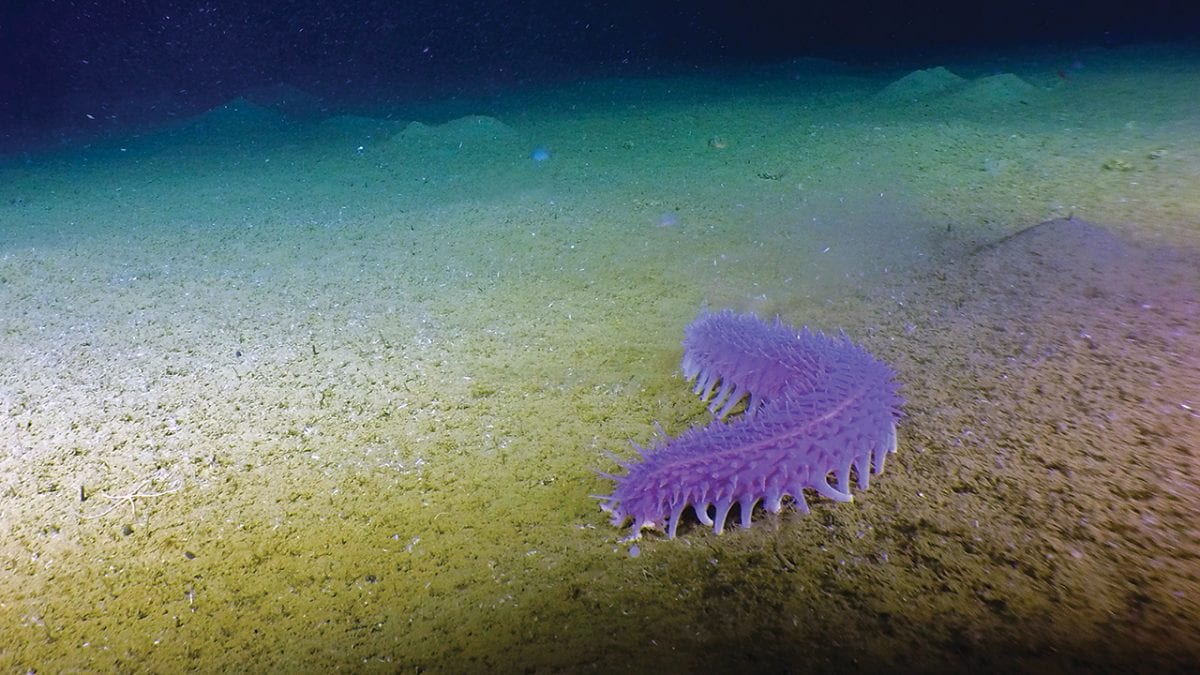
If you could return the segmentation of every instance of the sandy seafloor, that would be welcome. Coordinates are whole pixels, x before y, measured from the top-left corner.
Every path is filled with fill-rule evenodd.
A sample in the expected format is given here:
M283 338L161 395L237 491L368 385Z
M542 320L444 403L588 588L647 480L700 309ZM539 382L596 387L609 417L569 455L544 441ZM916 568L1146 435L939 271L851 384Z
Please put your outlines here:
M0 664L2 672L331 672L816 672L858 670L1188 671L1200 664L1200 74L1200 50L1166 46L995 55L886 69L852 69L814 62L671 79L605 80L402 111L299 121L243 100L167 131L6 161L0 167ZM715 536L693 520L674 541L649 532L634 558L591 496L609 492L610 452L626 457L660 425L673 434L710 417L678 373L682 330L702 307L743 309L849 335L896 369L907 401L896 456L851 505L810 497L813 513L755 514L755 526Z

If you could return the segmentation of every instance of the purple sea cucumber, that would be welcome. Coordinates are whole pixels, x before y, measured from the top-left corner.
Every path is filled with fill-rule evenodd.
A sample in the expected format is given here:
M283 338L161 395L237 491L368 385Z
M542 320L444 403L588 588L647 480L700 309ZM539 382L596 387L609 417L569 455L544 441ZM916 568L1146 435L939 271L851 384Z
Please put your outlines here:
M754 505L760 500L769 512L779 512L787 495L803 513L808 511L804 488L836 501L851 501L850 476L854 469L860 489L868 489L870 472L881 473L887 453L896 452L896 427L902 404L892 370L843 335L833 338L804 329L798 332L776 319L771 325L750 314L740 316L727 309L719 313L703 312L685 331L682 372L716 417L709 425L693 427L674 439L661 433L651 448L636 447L643 461L621 462L627 473L616 476L613 492L600 500L617 528L632 520L632 539L640 538L642 529L663 529L673 539L686 508L691 507L699 521L721 534L732 506L739 506L741 526L749 528ZM746 400L745 413L729 422L723 422L741 400ZM832 472L837 486L827 481Z

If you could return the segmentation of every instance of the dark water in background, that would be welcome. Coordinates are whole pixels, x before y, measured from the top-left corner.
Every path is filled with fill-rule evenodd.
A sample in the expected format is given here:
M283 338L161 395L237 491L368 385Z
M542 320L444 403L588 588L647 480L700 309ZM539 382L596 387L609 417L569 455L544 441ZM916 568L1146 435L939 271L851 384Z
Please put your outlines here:
M458 96L483 96L518 87L606 76L665 75L815 56L865 64L936 60L943 53L1067 43L1111 48L1141 41L1194 37L1200 30L1200 8L1183 0L1154 0L1138 3L1079 3L1060 0L981 7L962 2L880 3L863 0L839 3L765 2L737 8L726 2L498 2L477 0L449 5L429 1L396 3L387 1L242 3L157 0L123 3L79 0L54 2L9 2L0 9L0 149L27 149L119 131L129 132L191 116L249 92L272 92L283 84L309 93L308 112L342 110Z

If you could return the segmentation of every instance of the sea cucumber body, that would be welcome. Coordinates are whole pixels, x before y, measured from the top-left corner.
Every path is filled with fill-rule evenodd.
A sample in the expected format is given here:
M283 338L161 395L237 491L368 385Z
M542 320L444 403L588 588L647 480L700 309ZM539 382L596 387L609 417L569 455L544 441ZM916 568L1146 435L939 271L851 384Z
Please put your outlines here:
M633 521L633 539L645 528L663 528L672 539L688 506L700 521L721 533L731 508L738 505L742 527L749 527L754 505L761 500L768 511L779 512L785 495L806 512L805 487L836 501L850 501L850 475L853 467L861 489L868 488L870 471L881 472L887 454L896 450L896 425L902 403L890 368L844 337L835 339L805 330L798 333L777 320L771 326L753 316L727 312L701 315L685 332L684 375L696 381L702 399L710 400L717 419L705 426L693 427L676 438L660 437L652 448L640 449L643 461L624 464L629 472L615 478L616 486L602 502L617 527ZM745 397L747 413L728 423L720 421ZM837 484L827 482L831 472Z

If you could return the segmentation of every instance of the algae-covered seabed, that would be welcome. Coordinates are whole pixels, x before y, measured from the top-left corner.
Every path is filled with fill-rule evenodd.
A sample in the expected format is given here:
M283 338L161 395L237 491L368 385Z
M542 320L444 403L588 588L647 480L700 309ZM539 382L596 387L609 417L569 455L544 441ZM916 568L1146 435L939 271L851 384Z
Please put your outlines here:
M745 671L1186 668L1200 662L1200 257L1200 53L1175 47L988 57L917 75L798 61L765 71L642 81L603 81L424 109L426 128L357 116L294 123L242 100L171 131L6 163L0 171L0 556L0 666L5 671ZM609 491L610 458L651 439L655 420L671 434L709 418L678 373L682 329L706 303L847 333L896 368L908 402L897 455L852 505L812 499L813 513L756 514L754 527L716 536L693 522L676 541L649 534L633 558L591 496ZM552 151L546 163L528 157L538 144Z

